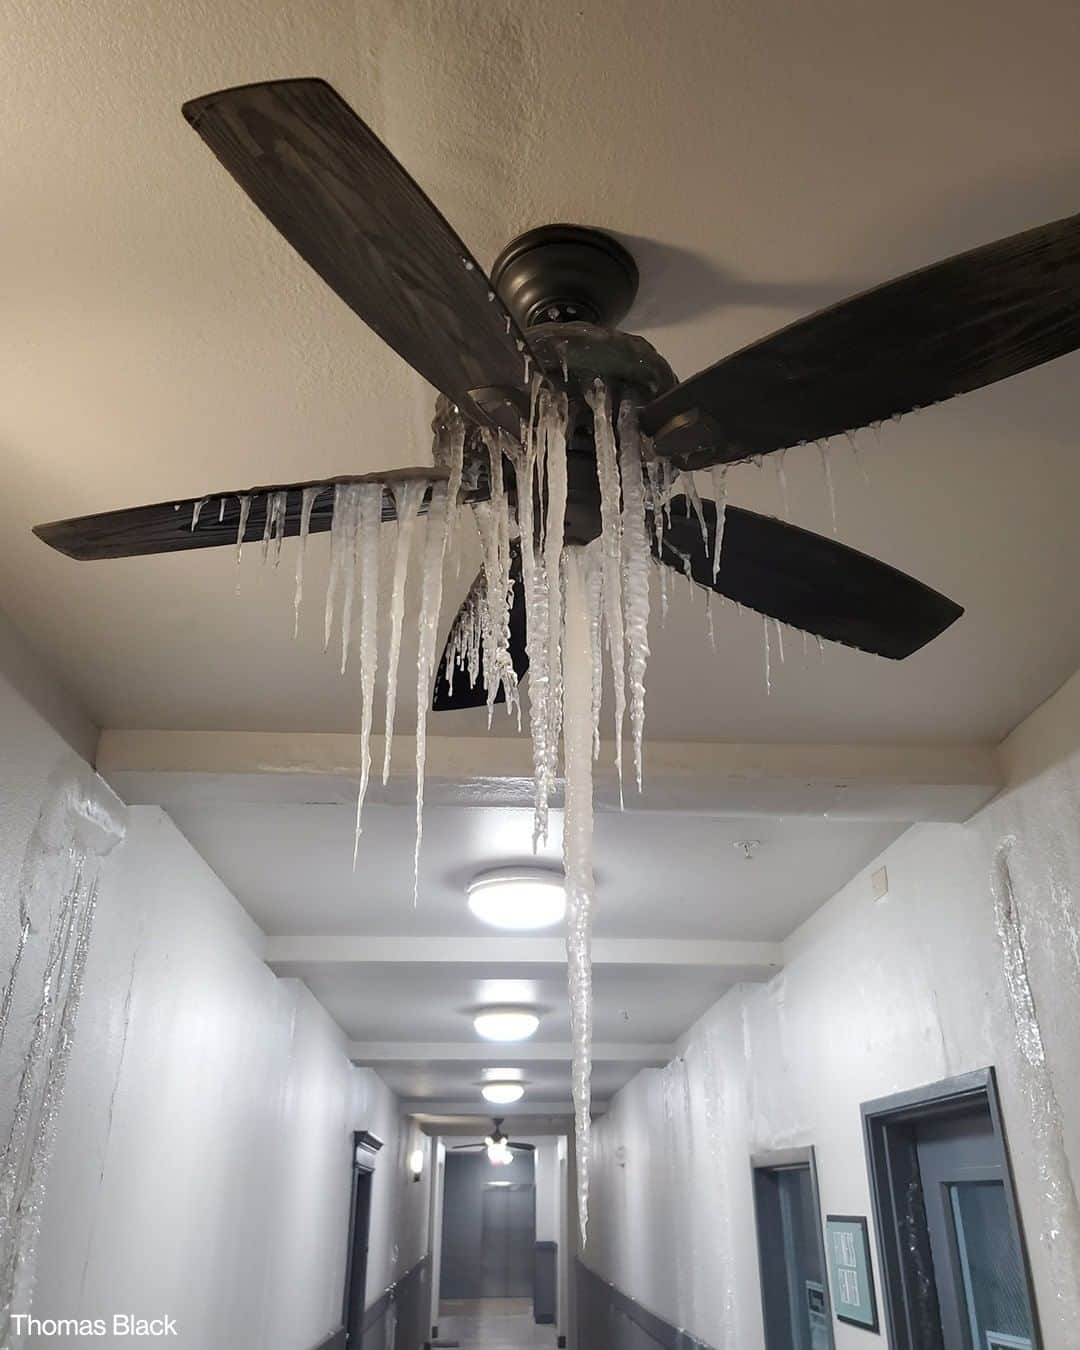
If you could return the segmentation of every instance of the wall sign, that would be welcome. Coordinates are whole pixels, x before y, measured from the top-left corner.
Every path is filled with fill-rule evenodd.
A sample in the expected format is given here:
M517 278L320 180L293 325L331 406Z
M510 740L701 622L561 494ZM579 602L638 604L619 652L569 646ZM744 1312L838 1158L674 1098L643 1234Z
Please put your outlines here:
M826 1219L826 1241L833 1309L838 1320L876 1333L880 1330L875 1296L866 1217L860 1216L844 1216L828 1215Z

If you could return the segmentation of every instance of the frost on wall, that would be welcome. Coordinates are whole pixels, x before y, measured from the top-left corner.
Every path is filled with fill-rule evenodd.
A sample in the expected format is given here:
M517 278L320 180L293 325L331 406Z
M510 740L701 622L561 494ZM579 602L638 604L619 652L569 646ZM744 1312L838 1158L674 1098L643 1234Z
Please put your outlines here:
M1043 838L1036 863L1025 868L1016 836L1010 834L1000 841L993 855L991 879L1004 989L1012 1025L1016 1080L1023 1097L1038 1184L1035 1211L1027 1214L1028 1240L1040 1244L1048 1260L1053 1307L1041 1306L1043 1320L1073 1334L1080 1318L1080 1204L1065 1135L1065 1115L1047 1045L1035 981L1036 950L1047 964L1046 993L1071 1001L1074 1016L1080 982L1080 948L1078 918L1061 855Z
M31 1311L41 1212L57 1117L78 1016L85 965L91 939L102 863L125 835L123 806L87 767L78 762L55 773L29 842L13 896L5 898L16 918L16 942L7 967L0 1007L0 1091L3 1103L0 1119L9 1122L0 1157L0 1343L15 1350L23 1341L12 1326L12 1314Z

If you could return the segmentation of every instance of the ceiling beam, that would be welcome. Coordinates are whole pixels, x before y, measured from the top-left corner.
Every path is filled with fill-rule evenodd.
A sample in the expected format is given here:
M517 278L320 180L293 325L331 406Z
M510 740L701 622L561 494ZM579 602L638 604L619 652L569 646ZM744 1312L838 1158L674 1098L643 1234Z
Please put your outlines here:
M1003 784L1002 766L992 745L894 746L650 741L646 747L646 785L641 799L627 792L628 810L673 810L732 815L790 814L825 816L836 820L963 821L993 796ZM354 799L360 753L358 736L330 733L218 732L105 729L98 740L96 767L128 803L180 807L244 802L347 803ZM526 737L429 737L427 751L427 798L430 804L531 807L533 801L531 748ZM414 798L415 738L395 735L390 784L372 784L368 800L407 803ZM619 794L611 743L604 743L595 776L596 802L601 809L618 809ZM383 739L371 738L374 761L382 758Z
M498 1043L487 1041L452 1042L370 1042L352 1041L347 1048L348 1057L356 1064L366 1066L389 1063L504 1062L510 1053L515 1063L572 1062L572 1047L569 1042ZM662 1043L626 1043L594 1042L592 1049L592 1063L625 1063L662 1066L675 1057L676 1047Z
M560 937L423 937L410 935L385 937L349 936L272 936L265 939L264 958L277 974L288 975L295 966L392 964L537 965L566 966L566 941ZM593 965L666 966L723 968L737 981L755 982L767 980L782 967L782 944L773 942L751 941L594 938L592 945Z

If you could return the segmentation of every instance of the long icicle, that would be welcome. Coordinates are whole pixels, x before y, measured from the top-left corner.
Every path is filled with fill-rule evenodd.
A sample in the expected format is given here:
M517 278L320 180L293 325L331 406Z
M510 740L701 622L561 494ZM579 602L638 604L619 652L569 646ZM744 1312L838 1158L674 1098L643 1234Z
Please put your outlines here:
M622 595L622 525L620 491L614 432L611 421L610 400L602 381L597 379L587 394L587 400L593 412L597 467L601 499L604 613L613 678L615 702L615 759L621 806L623 801L622 745L626 697Z
M359 538L359 563L361 574L361 625L360 646L362 707L360 780L357 797L353 862L354 870L357 862L362 824L362 813L370 776L370 744L378 654L377 643L379 572L379 541L384 488L380 483L359 484L358 534Z
M645 488L636 408L630 401L622 401L618 416L619 459L623 504L623 597L628 654L635 770L637 789L641 793L643 781L643 742L645 715L645 679L649 654L648 629L650 606L649 586L651 555L646 524L645 505Z
M420 506L428 487L427 481L422 479L408 479L393 484L393 494L397 519L397 533L392 581L391 610L391 634L387 674L384 739L385 743L382 782L387 784L390 773L393 730L396 704L397 680L409 560Z
M563 849L568 908L566 937L572 1042L572 1094L574 1103L579 1220L583 1247L587 1236L591 1142L591 1081L592 1001L591 940L594 882L593 865L592 698L593 676L589 596L596 593L588 581L589 569L603 565L601 559L582 546L567 546L563 554L566 591L565 625L562 644L564 705L563 738L566 783Z
M432 486L425 526L421 609L419 624L416 745L416 824L414 858L414 908L419 902L419 869L423 822L424 790L426 762L426 734L427 716L431 700L443 586L444 562L448 539L448 485L436 481Z

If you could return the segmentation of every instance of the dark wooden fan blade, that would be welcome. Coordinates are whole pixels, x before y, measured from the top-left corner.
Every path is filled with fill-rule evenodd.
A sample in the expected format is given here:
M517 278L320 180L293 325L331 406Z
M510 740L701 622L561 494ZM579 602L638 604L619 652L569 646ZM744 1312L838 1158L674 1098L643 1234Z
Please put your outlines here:
M883 285L798 322L700 372L652 402L641 412L641 426L655 438L657 450L691 468L731 462L873 424L990 384L1080 347L1080 214L977 248Z
M183 115L264 214L339 296L388 344L435 387L476 420L499 423L516 435L521 411L528 406L524 341L485 275L445 219L377 137L329 85L320 79L291 79L242 86L209 94L184 104Z
M513 1141L509 1141L508 1146L512 1151L531 1152L535 1152L535 1145Z
M389 484L409 478L447 479L448 471L437 468L411 468L361 476L347 476L314 483L269 486L160 503L35 525L33 532L48 545L76 560L119 558L237 544L243 500L250 501L243 537L244 542L263 539L269 503L275 493L287 493L280 534L284 536L299 535L304 488L322 487L322 491L314 498L309 527L313 534L331 529L335 483L377 481ZM383 492L383 520L395 519L395 506L392 491Z
M774 518L733 507L726 509L718 578L713 582L713 561L703 542L700 524L683 495L672 499L670 526L665 522L662 562L691 575L694 581L758 612L826 639L897 660L908 657L939 635L962 615L962 607L930 588L882 562L832 540ZM713 501L702 502L710 543L714 536L717 510Z
M470 1144L457 1146L452 1146L451 1151L481 1150L487 1147L483 1144L474 1143Z
M487 706L488 694L481 657L479 674L475 684L470 684L468 671L458 668L452 671L452 684L447 671L447 655L453 644L455 632L459 626L467 622L471 607L475 607L485 582L482 571L476 578L451 627L436 677L432 705L433 711L454 711ZM510 575L513 582L513 594L510 617L510 655L519 683L530 668L526 646L526 618L520 549L515 543L512 547ZM494 702L505 703L505 693L500 682Z

